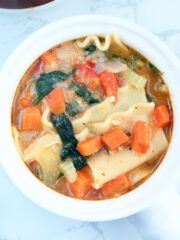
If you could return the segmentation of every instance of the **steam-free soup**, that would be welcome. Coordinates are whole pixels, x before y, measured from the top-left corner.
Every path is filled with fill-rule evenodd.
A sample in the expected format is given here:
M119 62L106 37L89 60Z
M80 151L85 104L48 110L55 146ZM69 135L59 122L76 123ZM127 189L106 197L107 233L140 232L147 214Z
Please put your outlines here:
M15 143L23 161L37 178L49 187L62 194L75 198L97 200L117 197L130 191L145 181L159 166L167 150L171 138L173 123L173 114L169 90L163 79L163 74L157 67L138 52L126 45L114 34L110 34L104 37L90 36L63 43L49 50L40 56L30 67L24 75L17 88L14 98L12 109L12 127Z

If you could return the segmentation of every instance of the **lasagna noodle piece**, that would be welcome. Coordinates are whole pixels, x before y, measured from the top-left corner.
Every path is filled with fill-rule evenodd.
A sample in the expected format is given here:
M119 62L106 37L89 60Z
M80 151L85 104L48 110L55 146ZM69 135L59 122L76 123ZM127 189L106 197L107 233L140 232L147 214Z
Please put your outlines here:
M98 36L94 35L87 36L83 41L77 41L77 45L81 48L85 48L90 44L94 43L96 46L98 50L103 51L107 51L110 47L111 45L116 46L125 54L129 53L129 52L128 48L124 45L122 41L116 33L109 33L111 34L107 34L104 39L104 42L101 42Z
M85 112L83 116L72 121L73 126L75 133L79 133L82 130L87 127L88 123L99 122L101 122L105 120L109 114L116 112L125 111L126 111L133 105L137 103L147 103L146 95L144 90L141 90L134 87L129 84L125 86L118 89L116 103L111 102L110 98L108 97L102 102L91 107L86 111Z
M126 149L124 149L121 151L116 150L111 152L111 155L107 155L106 153L102 152L99 153L94 155L89 159L88 164L91 170L94 181L93 182L93 187L97 189L98 189L105 183L117 177L118 176L127 172L156 157L157 156L167 149L168 145L168 143L165 135L162 129L155 129L152 131L151 138L150 147L148 151L144 154L138 153L132 150Z
M150 117L155 106L156 105L152 102L150 103L139 103L135 104L126 111L122 112L118 112L112 113L102 122L89 123L88 126L88 127L90 130L90 132L98 134L102 134L117 126L119 126L126 132L132 131L131 130L131 128L134 123L139 120L141 120L147 122L149 121Z

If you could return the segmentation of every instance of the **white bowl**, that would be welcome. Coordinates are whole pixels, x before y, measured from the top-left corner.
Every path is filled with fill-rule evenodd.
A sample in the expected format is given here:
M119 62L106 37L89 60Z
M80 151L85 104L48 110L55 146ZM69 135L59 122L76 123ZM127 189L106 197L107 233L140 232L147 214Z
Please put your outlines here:
M0 146L0 156L2 165L14 184L28 197L37 204L54 213L71 218L92 221L102 221L126 217L139 211L148 206L157 196L170 182L176 171L179 163L178 155L179 151L180 131L178 131L178 126L180 122L180 109L177 104L180 102L180 89L179 85L180 75L180 66L178 60L162 41L136 24L118 18L103 16L92 16L88 15L69 18L52 23L40 29L25 40L12 54L4 65L0 72L0 104L1 118L0 131L1 135ZM94 201L87 201L70 198L60 194L50 189L35 178L22 161L17 151L12 137L11 128L11 109L13 97L17 86L21 78L31 63L43 53L50 48L62 42L81 37L90 34L106 34L111 32L115 32L119 34L124 41L126 43L140 52L161 69L164 73L164 78L169 87L174 111L174 128L171 143L164 159L160 166L152 176L147 181L137 188L130 192L118 198L108 200Z

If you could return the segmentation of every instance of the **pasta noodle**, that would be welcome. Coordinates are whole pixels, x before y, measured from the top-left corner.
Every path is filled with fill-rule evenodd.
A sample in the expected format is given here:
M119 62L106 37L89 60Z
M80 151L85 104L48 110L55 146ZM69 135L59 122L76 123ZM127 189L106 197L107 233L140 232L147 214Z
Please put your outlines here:
M151 141L149 150L145 153L143 154L127 149L125 149L121 151L116 150L111 152L111 155L108 155L103 152L94 155L89 159L88 164L92 172L93 178L94 178L93 187L97 189L99 188L105 183L115 178L120 175L125 173L137 167L143 163L157 156L167 149L168 143L164 133L162 129L154 129L152 132Z
M84 48L88 46L89 44L94 43L96 46L98 50L103 51L107 51L109 49L110 45L114 45L114 44L118 46L122 51L122 52L127 53L129 52L128 48L125 46L117 34L113 33L109 33L111 34L106 35L103 44L99 39L99 37L95 35L91 35L87 37L82 41L77 40L77 44L80 48Z
M77 119L76 119L72 122L75 132L75 133L79 133L82 130L87 127L89 122L101 122L110 114L114 112L124 111L128 110L131 106L137 103L146 103L147 101L146 97L145 92L144 90L140 90L130 85L126 86L118 89L117 98L115 105L114 103L110 101L110 98L106 98L103 102L97 105L93 106L86 111L83 116Z
M140 103L133 105L131 108L124 112L116 112L111 114L106 118L104 122L90 123L89 122L88 126L91 132L98 134L101 134L106 132L115 126L121 126L121 127L125 132L129 132L133 123L139 120L144 120L142 121L148 122L149 120L149 118L154 108L154 103Z

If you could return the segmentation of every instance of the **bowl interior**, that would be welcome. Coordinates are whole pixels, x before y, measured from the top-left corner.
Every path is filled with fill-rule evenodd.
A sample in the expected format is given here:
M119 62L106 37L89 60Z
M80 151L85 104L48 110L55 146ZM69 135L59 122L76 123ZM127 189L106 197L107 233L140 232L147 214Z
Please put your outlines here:
M177 103L180 99L178 82L180 74L179 62L169 49L157 38L150 33L135 24L126 21L118 18L99 16L92 16L88 15L61 20L48 25L33 34L26 40L14 51L1 70L0 75L0 97L1 95L0 108L2 113L0 129L1 134L5 138L0 140L1 158L1 162L7 173L12 180L24 194L39 205L57 214L76 219L92 221L100 221L121 218L132 214L142 209L148 205L166 185L178 166L177 159L179 133L177 130L177 122L179 121L180 113ZM11 109L13 97L17 86L21 78L27 69L32 63L36 59L44 52L57 44L91 34L96 34L103 35L111 32L116 32L122 39L125 43L138 51L161 69L164 73L164 78L169 87L171 93L172 103L174 110L174 131L169 149L162 163L158 169L147 181L137 188L119 198L109 200L93 201L86 201L74 199L67 197L55 192L47 187L34 177L21 160L14 143L11 132Z

